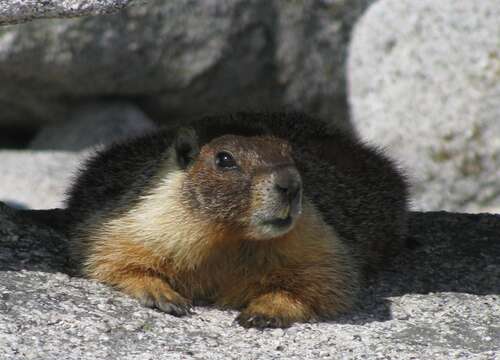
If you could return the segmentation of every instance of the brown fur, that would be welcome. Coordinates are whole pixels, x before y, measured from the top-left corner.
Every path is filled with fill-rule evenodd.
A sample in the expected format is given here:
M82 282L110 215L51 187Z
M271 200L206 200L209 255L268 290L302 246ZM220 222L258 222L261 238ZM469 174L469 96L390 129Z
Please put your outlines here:
M241 322L248 326L287 326L294 322L301 322L319 318L329 318L349 308L357 285L356 277L352 278L353 270L347 258L347 251L328 226L323 222L310 204L305 204L304 212L292 230L283 236L267 241L253 241L240 237L238 229L225 229L206 222L181 205L179 188L183 183L184 173L172 173L166 189L161 188L149 196L155 201L144 201L125 215L100 225L85 241L92 247L87 250L90 255L85 264L85 272L88 276L118 288L148 305L159 307L162 299L180 306L185 306L195 300L214 303L224 308L242 309Z

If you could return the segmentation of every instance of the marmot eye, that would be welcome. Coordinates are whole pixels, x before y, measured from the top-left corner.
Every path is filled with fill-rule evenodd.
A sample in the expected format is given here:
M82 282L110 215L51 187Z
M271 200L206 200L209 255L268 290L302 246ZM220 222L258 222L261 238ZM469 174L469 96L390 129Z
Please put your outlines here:
M237 166L235 161L231 154L227 152L218 152L216 156L215 161L216 165L221 168L225 168L227 169L234 168Z

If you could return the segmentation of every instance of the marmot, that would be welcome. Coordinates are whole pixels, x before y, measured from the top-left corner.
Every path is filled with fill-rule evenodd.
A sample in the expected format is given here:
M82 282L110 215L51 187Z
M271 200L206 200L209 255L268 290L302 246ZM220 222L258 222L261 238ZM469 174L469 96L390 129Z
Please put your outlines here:
M204 118L175 130L167 129L123 143L113 145L87 161L69 192L67 206L71 216L71 247L84 275L115 287L136 298L143 304L177 316L188 314L192 305L208 302L220 307L241 310L237 320L244 327L286 327L293 323L332 318L350 308L355 300L363 275L377 268L386 256L400 249L405 237L407 213L407 187L404 178L392 161L377 150L361 143L355 136L301 113L239 113L233 115Z

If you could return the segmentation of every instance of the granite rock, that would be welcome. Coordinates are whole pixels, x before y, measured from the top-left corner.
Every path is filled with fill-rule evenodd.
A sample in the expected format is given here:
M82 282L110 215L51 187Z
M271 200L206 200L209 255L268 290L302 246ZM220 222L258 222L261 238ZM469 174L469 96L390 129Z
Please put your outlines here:
M500 269L498 261L500 257L500 216L444 213L414 213L411 217L411 231L413 242L419 246L401 255L376 279L372 279L363 291L358 307L335 321L311 324L297 324L288 329L247 330L234 323L236 312L198 306L190 317L177 318L140 306L138 302L102 284L69 275L73 269L67 259L67 242L65 237L51 228L34 224L0 204L0 357L4 360L73 358L84 359L242 359L300 359L337 358L404 359L427 358L494 359L500 356Z
M82 161L99 149L114 142L137 136L156 129L156 125L142 112L135 106L129 103L121 102L106 102L85 105L74 110L67 122L46 127L41 130L31 143L30 150L0 150L0 200L14 207L38 209L60 208L64 206L65 194L71 183Z
M407 169L414 184L414 206L418 209L433 210L440 209L477 212L500 212L500 101L500 3L494 0L476 1L444 0L440 1L381 0L373 4L356 25L352 38L348 64L349 96L353 124L363 138L384 146Z
M153 131L158 127L135 105L125 102L104 102L84 105L74 110L64 123L50 125L42 128L31 142L30 149L38 150L81 151L100 146L104 146Z
M38 0L0 0L0 25L19 23L41 18L50 18L73 17L91 15L103 14L115 12L134 2L134 0L46 0L42 1Z
M137 102L155 121L171 122L195 116L245 109L267 110L292 108L305 110L348 127L344 72L347 42L352 24L372 0L341 0L293 2L273 0L200 1L188 0L174 1L152 0L139 5L127 7L116 14L70 19L51 19L0 28L0 91L0 125L34 126L65 121L75 105L87 100L122 99Z
M39 151L17 150L0 150L0 201L5 202L14 207L21 208L44 209L61 207L64 205L65 193L73 178L80 163L90 153L86 152L77 153L64 151Z

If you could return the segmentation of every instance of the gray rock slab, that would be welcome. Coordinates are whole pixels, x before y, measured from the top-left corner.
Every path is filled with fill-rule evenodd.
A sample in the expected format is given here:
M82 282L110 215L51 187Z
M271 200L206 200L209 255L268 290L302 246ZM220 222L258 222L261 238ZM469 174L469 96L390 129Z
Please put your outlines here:
M104 102L84 105L73 110L67 121L59 124L49 125L41 129L32 141L29 147L33 150L47 150L80 151L100 146L104 146L153 131L158 127L135 105L125 102Z
M130 3L134 3L134 0L46 0L42 1L38 0L0 0L0 25L19 23L41 18L51 18L72 17L90 15L104 14L114 12L122 9Z
M99 148L108 145L113 142L140 135L155 129L156 125L142 112L136 106L123 102L110 102L102 104L92 104L81 107L74 110L68 122L43 128L30 145L33 150L0 150L0 201L6 202L15 207L38 209L58 208L64 206L65 194L73 179L81 162Z
M45 209L62 207L65 199L65 192L77 170L78 166L87 154L61 151L37 151L15 150L0 150L0 201L6 202L14 206L22 208Z
M500 216L444 213L414 213L411 217L411 235L416 248L401 255L376 279L371 280L363 291L358 307L350 313L328 323L294 325L290 328L259 331L243 329L233 322L237 312L198 307L191 317L177 318L140 306L136 301L99 283L68 275L72 266L67 261L65 237L50 229L35 225L0 204L0 358L5 359L303 359L333 358L358 359L494 359L500 357Z
M370 7L357 24L353 33L348 64L349 96L353 123L363 138L386 146L389 152L405 166L414 184L414 204L416 209L433 210L440 209L471 212L500 212L500 101L500 2L493 0L476 1L434 0L380 0Z
M227 1L176 1L152 0L143 4L127 7L115 15L37 21L1 28L0 33L0 125L32 126L65 121L69 112L83 100L108 98L131 99L139 103L155 121L172 122L188 117L245 109L268 110L288 108L305 110L348 127L344 70L348 37L353 23L372 0L294 1L243 0Z

